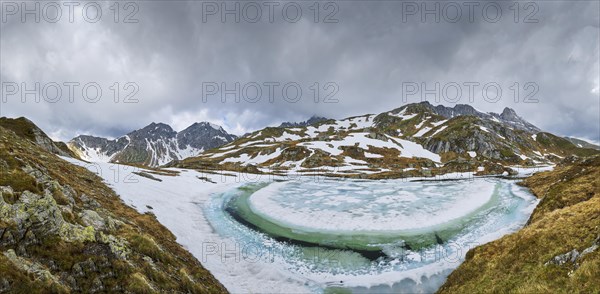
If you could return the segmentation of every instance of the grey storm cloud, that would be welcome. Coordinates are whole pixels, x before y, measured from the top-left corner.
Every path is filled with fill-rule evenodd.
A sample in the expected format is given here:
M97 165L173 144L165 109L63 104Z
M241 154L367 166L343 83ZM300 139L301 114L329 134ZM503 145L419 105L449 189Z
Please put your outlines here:
M478 2L471 21L465 2L451 2L462 8L462 16L453 22L455 7L449 7L437 23L433 14L422 16L423 8L432 9L438 3L442 12L447 2L356 1L321 3L317 14L312 2L295 2L303 14L295 23L286 18L296 17L292 8L284 18L281 8L290 2L275 2L272 23L264 2L224 2L228 9L253 3L262 8L262 15L256 23L243 18L256 16L250 6L236 23L233 15L210 14L207 9L221 9L221 3L193 1L144 1L127 8L119 1L119 14L115 23L114 2L99 2L103 15L98 22L87 22L81 17L83 2L74 11L74 22L70 23L65 6L59 22L51 23L42 18L38 24L31 15L24 20L2 1L1 45L1 77L4 93L0 111L2 116L27 116L55 138L66 140L83 133L114 137L142 127L153 121L171 124L177 130L198 120L222 124L228 131L239 134L282 122L304 120L312 115L339 118L394 109L406 103L420 102L422 93L433 104L469 104L483 111L501 112L504 107L514 108L518 114L543 129L558 134L600 141L599 56L599 3L595 1L570 1L534 2L534 6L526 6L526 2L498 2L484 14L482 8L489 2ZM54 83L63 85L59 102L36 101L31 93L23 103L20 94L7 95L7 83L35 90L36 81L42 87ZM81 88L92 81L101 87L103 96L94 103L81 98ZM291 102L297 88L288 87L288 99L282 96L283 86L289 83L303 89L299 101ZM69 101L65 82L79 82L73 101ZM482 94L483 86L492 83L503 92L498 102L490 98L496 94L495 88ZM456 89L450 85L460 85L461 95L456 99L444 99L443 89L448 89L447 96L453 97ZM225 95L227 101L221 102L221 90L234 90L237 82L241 92ZM246 101L243 97L256 95L256 84L262 92L259 101ZM470 98L465 83L479 83ZM269 101L269 84L276 83L273 100ZM407 95L409 85L418 86L415 94ZM441 86L436 95L423 90L435 89L437 82ZM114 100L116 81L119 86L119 101ZM495 20L495 7L501 7L502 14ZM123 22L130 13L137 23ZM315 101L315 82L319 85L319 98ZM413 15L409 10L415 2L417 10Z

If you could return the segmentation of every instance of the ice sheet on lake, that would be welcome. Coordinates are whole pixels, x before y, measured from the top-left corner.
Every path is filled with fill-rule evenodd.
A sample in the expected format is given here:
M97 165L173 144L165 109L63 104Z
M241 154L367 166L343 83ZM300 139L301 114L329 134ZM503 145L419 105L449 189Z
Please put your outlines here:
M378 205L394 205L410 207L428 194L432 199L441 198L441 205L449 209L462 201L483 201L491 186L500 183L500 200L497 206L480 215L475 225L442 246L438 246L415 252L408 250L387 261L370 261L351 251L325 251L286 244L250 229L232 219L223 210L223 205L229 192L237 190L241 186L261 181L273 182L273 178L262 175L233 177L201 173L191 170L181 170L178 176L155 175L161 182L131 174L132 167L106 163L89 163L62 157L66 160L85 167L101 176L119 195L125 203L134 207L141 212L153 212L159 221L177 237L177 242L187 248L231 293L295 293L320 292L332 285L340 285L356 292L434 292L443 282L448 274L462 262L469 248L495 239L522 228L538 201L524 188L516 185L514 181L499 179L476 179L447 182L426 182L410 183L404 180L376 181L344 180L330 180L312 185L303 182L304 191L298 190L298 199L308 194L307 200L314 200L325 205L345 205L352 206L367 199L372 199L371 217L375 217ZM438 221L451 218L451 213L439 209L420 207L430 214L438 214ZM446 191L453 193L470 191L482 198L467 196L443 197ZM472 203L465 203L458 215L477 206ZM206 177L217 183L211 183L197 178ZM381 210L381 217L394 212ZM422 212L408 212L418 217ZM328 200L318 200L323 196Z
M315 231L350 232L354 231L369 232L391 232L424 228L442 224L467 215L487 203L491 199L496 183L478 180L466 185L457 185L453 183L433 183L381 181L374 185L371 181L363 182L301 181L279 182L271 184L250 196L250 206L254 212L271 221L293 228Z

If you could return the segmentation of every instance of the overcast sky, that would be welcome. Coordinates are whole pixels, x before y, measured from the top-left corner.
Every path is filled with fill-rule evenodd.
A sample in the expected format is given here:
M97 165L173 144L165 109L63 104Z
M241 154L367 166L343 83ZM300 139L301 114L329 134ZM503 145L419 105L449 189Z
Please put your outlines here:
M433 9L437 2L426 2L428 7L414 6L413 2L363 1L320 3L317 8L312 2L273 2L273 15L264 2L226 2L229 10L240 4L239 23L235 14L221 15L222 6L214 15L214 2L184 1L139 2L127 7L120 1L117 17L115 2L101 2L102 17L94 23L95 7L75 7L71 24L68 7L60 3L62 15L58 17L54 6L41 2L39 24L31 14L23 20L20 12L2 2L1 44L2 116L30 118L55 139L67 140L79 134L116 137L154 122L164 122L180 130L197 121L211 121L238 135L285 121L302 121L313 115L337 118L387 111L407 103L420 102L424 87L433 90L439 82L440 92L425 95L432 104L469 104L483 111L501 112L505 106L514 108L518 114L542 129L558 134L600 141L599 56L599 1L560 1L527 3L499 2L498 6L481 2L471 10L462 1L449 6L440 1L440 14L421 15L424 8ZM84 84L97 83L103 94L94 104L95 87L88 87L87 101L81 94ZM36 94L29 94L21 101L23 86L35 91L35 82L40 83L40 102L35 101ZM226 95L227 101L222 103L220 89L234 90L238 82L240 92ZM61 85L60 101L51 104L57 85ZM69 101L69 89L65 83L75 83L73 102ZM256 94L256 84L262 92L258 102L249 102ZM114 83L119 83L119 100L115 101ZM470 98L467 84L474 85L474 96ZM319 85L319 97L315 102L315 82ZM297 85L303 90L295 103ZM483 85L495 85L486 89L486 97L482 96ZM496 101L497 87L502 90L502 96ZM282 97L282 90L287 83L287 97ZM456 95L456 85L461 85L461 96ZM132 98L124 98L138 88ZM257 19L257 5L262 11ZM296 17L299 7L303 16ZM88 21L81 16L87 11ZM495 13L499 6L503 14Z

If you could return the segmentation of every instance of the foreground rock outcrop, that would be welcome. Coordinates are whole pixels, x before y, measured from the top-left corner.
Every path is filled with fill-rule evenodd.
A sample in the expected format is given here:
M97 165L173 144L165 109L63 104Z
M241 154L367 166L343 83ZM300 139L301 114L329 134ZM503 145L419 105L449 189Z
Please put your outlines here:
M13 131L0 127L0 292L25 293L56 292L60 293L79 292L89 293L106 292L151 293L215 293L226 292L223 286L188 252L175 242L175 237L150 214L140 214L123 203L118 196L94 174L83 168L72 165L53 154L47 144L41 146Z

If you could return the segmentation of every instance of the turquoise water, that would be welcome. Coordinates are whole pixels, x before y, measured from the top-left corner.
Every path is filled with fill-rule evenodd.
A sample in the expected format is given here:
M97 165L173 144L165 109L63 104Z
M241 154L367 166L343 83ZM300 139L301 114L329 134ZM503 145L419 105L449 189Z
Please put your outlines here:
M248 184L213 196L203 207L207 219L219 235L235 241L246 254L241 257L255 262L257 267L277 267L295 277L304 279L308 288L315 292L339 293L432 292L440 286L450 272L461 263L468 249L519 229L524 225L536 203L535 198L512 181L499 179L479 179L445 182L408 182L400 180L379 181L327 180L299 179L284 183L265 182Z

